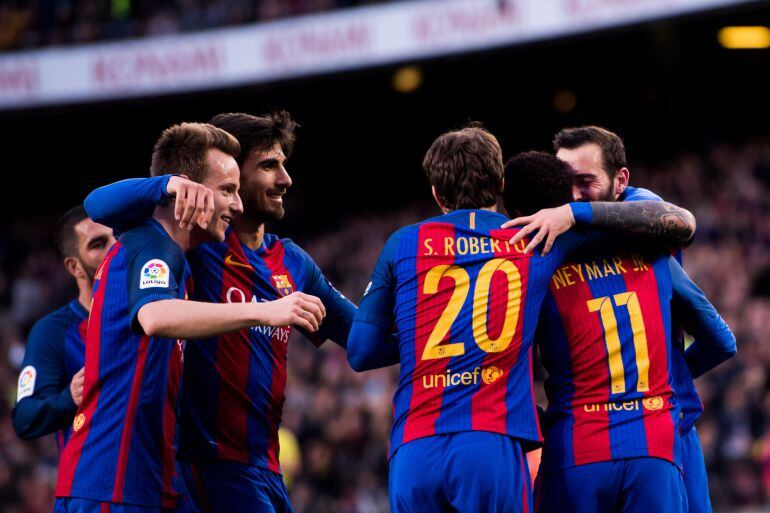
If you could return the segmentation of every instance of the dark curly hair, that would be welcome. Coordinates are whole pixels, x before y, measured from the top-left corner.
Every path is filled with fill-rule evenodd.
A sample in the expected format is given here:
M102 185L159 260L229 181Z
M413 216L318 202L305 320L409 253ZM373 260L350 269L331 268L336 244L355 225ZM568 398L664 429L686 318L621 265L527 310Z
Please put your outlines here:
M507 162L504 169L505 181L503 195L504 205L510 216L523 216L530 215L541 209L556 207L572 201L572 180L567 164L550 154L536 151L528 151L516 155Z
M295 131L298 126L287 111L279 110L262 116L258 116L242 113L225 113L216 115L210 120L211 124L230 133L237 139L241 146L241 152L237 161L240 167L254 152L265 151L278 142L285 156L289 157L293 149L295 141Z

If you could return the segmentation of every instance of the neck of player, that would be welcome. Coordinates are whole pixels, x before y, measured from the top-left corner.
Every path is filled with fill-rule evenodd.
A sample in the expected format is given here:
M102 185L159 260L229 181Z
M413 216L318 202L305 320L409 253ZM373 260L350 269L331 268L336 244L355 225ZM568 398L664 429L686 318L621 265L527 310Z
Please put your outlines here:
M191 231L179 227L179 222L175 219L174 212L174 205L170 204L156 207L152 216L164 229L173 240L181 247L185 253L194 247L194 239L191 235ZM198 228L193 228L194 232Z
M256 250L261 247L264 237L264 233L265 227L264 222L245 218L245 216L241 216L234 221L234 227L239 240L245 245L252 250Z

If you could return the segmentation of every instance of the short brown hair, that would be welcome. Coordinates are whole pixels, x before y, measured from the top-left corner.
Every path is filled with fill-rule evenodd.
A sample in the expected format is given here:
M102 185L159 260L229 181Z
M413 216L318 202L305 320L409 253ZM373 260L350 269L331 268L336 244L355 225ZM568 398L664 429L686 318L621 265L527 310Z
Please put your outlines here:
M620 169L627 166L625 150L623 140L616 134L599 126L584 126L573 128L565 128L558 132L554 138L553 144L556 152L561 148L572 149L588 144L596 144L602 149L603 168L607 173L610 179L614 179Z
M242 152L237 160L240 166L254 151L265 151L277 143L281 146L285 156L289 157L293 149L296 137L295 130L298 125L291 117L287 111L279 110L262 116L258 116L242 113L225 113L216 115L210 120L211 124L226 131L234 136L241 143Z
M225 131L207 123L181 123L165 129L155 144L152 156L151 175L156 176L175 173L187 175L191 180L199 183L203 181L206 173L206 154L209 149L215 148L237 159L240 152L240 145L234 137Z
M435 188L437 194L445 208L452 210L467 208L483 208L495 204L499 195L503 177L503 165L501 148L496 138L488 131L476 123L460 130L448 132L438 137L428 150L423 161L423 168L431 185Z
M54 237L55 243L60 254L64 258L78 256L78 248L79 242L75 228L79 223L88 218L85 208L81 204L70 209L59 218L56 224L54 232Z

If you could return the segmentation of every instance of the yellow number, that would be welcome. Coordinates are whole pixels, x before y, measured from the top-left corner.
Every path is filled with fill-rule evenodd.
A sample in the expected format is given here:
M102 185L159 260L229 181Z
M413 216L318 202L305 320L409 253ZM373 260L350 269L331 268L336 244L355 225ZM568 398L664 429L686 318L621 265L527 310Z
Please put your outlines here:
M599 312L601 320L605 333L605 343L607 348L610 371L612 393L624 393L626 389L624 368L616 318L610 297L601 297L587 301L588 311L593 312ZM636 363L638 373L637 392L649 392L649 358L645 327L638 298L635 292L625 292L613 295L614 302L618 306L627 306L632 329Z
M463 268L452 265L439 265L430 269L426 276L423 290L424 294L436 294L442 277L446 276L454 279L454 289L448 303L428 339L422 356L422 360L456 356L466 353L462 342L439 345L445 337L459 314L469 290L470 286L470 279L468 274Z
M473 311L473 330L474 338L479 347L486 352L490 353L503 351L508 347L513 339L517 324L521 302L521 279L519 271L511 261L503 259L495 259L486 263L480 271L474 292ZM505 272L507 280L507 301L503 328L499 336L495 340L489 337L487 326L487 315L489 303L489 291L493 275L497 271Z
M475 342L484 352L501 352L509 346L515 334L521 303L521 276L515 265L510 261L498 257L487 262L481 269L474 289L472 323ZM470 287L470 278L466 270L454 265L440 265L432 268L427 273L423 288L424 294L434 294L438 292L438 285L443 277L451 277L454 282L454 289L448 303L429 337L422 355L422 360L458 356L465 353L464 342L458 342L440 345L448 333L458 316L467 297ZM504 324L499 336L494 339L490 338L487 328L487 312L489 305L489 291L493 274L498 271L505 273L507 280L507 300Z
M626 292L614 295L615 302L619 306L626 306L628 310L633 334L636 362L638 373L637 392L645 392L649 391L649 366L650 366L646 332L642 316L640 304L636 292Z

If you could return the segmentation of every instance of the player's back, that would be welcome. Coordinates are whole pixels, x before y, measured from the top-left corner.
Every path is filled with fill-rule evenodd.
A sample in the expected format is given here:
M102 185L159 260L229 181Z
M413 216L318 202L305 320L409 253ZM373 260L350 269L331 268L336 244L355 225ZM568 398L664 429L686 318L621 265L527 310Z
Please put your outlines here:
M549 295L545 299L537 336L543 363L548 372L546 387L549 403L544 427L546 440L543 456L543 469L550 470L588 463L624 458L651 456L679 462L679 448L676 434L679 410L672 386L671 361L671 302L672 288L667 256L651 258L636 254L619 256L611 254L584 256L560 266L551 279Z
M138 310L152 300L185 298L185 282L189 273L181 249L154 220L144 225L125 232L108 253L96 274L92 307L87 333L86 350L86 369L83 400L73 423L73 434L63 453L56 493L60 497L76 497L94 500L158 507L174 505L175 495L171 488L174 466L177 403L182 371L182 342L147 336L132 328Z
M395 397L395 419L391 443L391 453L404 443L425 436L475 430L506 434L534 443L540 439L531 384L531 336L540 299L526 294L534 273L541 276L533 281L545 284L547 277L539 265L530 266L530 262L544 259L523 253L524 243L512 247L508 242L516 231L499 229L506 218L498 213L482 210L458 210L399 230L390 238L383 254L391 264L395 283L394 311L401 355L401 378Z

